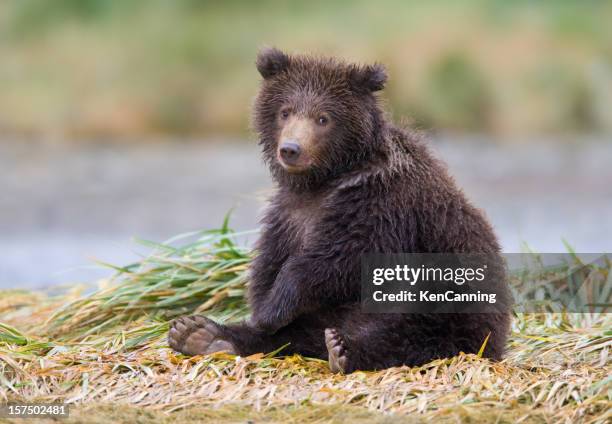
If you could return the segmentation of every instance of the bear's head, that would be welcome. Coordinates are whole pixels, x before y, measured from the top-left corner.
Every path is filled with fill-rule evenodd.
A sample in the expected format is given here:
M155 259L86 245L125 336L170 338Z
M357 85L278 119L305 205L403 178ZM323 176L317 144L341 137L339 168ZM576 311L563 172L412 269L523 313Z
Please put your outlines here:
M257 68L263 78L262 86L254 104L254 129L258 133L265 160L269 164L273 177L282 185L286 185L293 189L311 189L357 167L372 157L381 144L381 127L384 121L375 93L383 88L387 78L385 70L380 64L360 65L345 63L334 59L299 55L288 55L278 49L268 48L260 51L256 62Z

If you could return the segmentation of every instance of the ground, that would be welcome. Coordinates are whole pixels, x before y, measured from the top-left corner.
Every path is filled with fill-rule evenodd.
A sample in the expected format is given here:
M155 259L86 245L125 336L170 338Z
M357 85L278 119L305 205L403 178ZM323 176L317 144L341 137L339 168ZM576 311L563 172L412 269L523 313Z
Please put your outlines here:
M612 344L612 314L515 314L506 358L498 364L471 354L437 360L420 367L401 367L375 372L356 372L345 376L331 373L327 361L294 356L277 359L259 354L244 358L223 354L187 357L168 349L166 337L170 317L200 310L221 319L235 319L248 313L244 307L244 272L249 260L248 254L231 243L222 232L206 232L199 241L174 248L159 245L159 251L139 264L121 268L118 277L93 294L67 292L55 297L26 291L7 291L0 294L0 396L3 402L65 402L71 405L71 418L64 422L196 422L207 418L216 422L442 422L563 422L606 423L612 419L612 362L609 355Z

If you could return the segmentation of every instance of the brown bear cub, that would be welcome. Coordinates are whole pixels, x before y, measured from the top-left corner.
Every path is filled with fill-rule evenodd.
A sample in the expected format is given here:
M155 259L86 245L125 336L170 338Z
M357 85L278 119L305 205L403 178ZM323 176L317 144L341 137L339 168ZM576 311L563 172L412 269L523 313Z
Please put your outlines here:
M280 353L328 359L332 371L348 373L357 370L371 370L403 365L419 365L436 358L478 352L488 335L484 356L501 359L509 328L509 307L496 314L365 314L360 309L360 257L367 253L436 252L452 253L473 252L499 256L500 248L491 227L480 211L471 205L440 162L432 157L425 144L409 131L396 126L386 118L375 93L383 89L387 78L384 68L379 65L360 66L326 58L286 54L276 49L264 49L255 62L264 82L254 105L254 123L266 162L278 187L262 220L262 233L257 245L257 254L250 268L249 299L252 315L248 322L222 325L202 316L181 317L173 322L169 334L169 344L173 349L189 355L226 351L242 355L273 351L288 344Z

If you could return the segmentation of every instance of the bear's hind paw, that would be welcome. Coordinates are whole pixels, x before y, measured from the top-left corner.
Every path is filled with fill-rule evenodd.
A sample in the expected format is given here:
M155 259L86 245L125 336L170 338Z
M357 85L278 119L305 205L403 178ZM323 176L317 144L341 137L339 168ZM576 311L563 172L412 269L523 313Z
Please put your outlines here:
M220 325L203 316L186 316L175 319L171 324L168 336L168 342L170 347L176 351L180 352L187 355L210 354L216 352L224 351L232 354L236 354L236 350L232 343L220 338L221 330Z
M347 373L347 350L342 336L334 329L329 328L325 330L325 341L328 352L328 358L330 370L335 373Z

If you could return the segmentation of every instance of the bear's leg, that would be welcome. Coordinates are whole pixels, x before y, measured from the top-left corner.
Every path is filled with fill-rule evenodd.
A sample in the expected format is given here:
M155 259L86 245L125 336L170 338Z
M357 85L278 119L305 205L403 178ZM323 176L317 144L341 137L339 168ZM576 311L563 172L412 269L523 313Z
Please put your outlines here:
M378 370L396 366L406 365L413 366L420 365L433 359L453 356L460 352L459 347L440 326L439 318L433 317L431 321L422 315L382 314L365 314L358 310L346 315L342 323L335 327L330 327L325 330L325 340L330 368L333 372L350 373L356 370Z
M415 340L411 343L406 339L400 341L392 331L375 321L366 324L363 319L351 324L325 330L325 343L327 348L329 365L332 372L347 374L357 370L378 370L406 364L411 365L416 365L420 362L426 362L432 354L427 347L422 345Z
M331 369L335 372L349 373L358 370L378 370L400 365L419 366L435 359L455 356L461 352L477 353L487 340L484 356L497 360L501 359L509 326L509 316L502 314L464 314L460 315L440 314L364 314L358 308L346 314L343 320L335 326L329 326L325 331L325 340Z
M290 324L271 335L251 327L247 322L225 325L219 324L203 316L186 316L174 320L171 324L168 339L169 346L175 350L188 355L207 354L222 351L245 356L257 353L269 353L285 346L280 353L286 355L297 353L308 356L322 358L327 358L327 352L324 342L324 327L315 320L302 319Z
M325 341L328 352L328 359L330 370L335 373L347 374L357 370L378 370L396 366L401 366L407 362L405 347L400 344L393 344L386 340L387 335L382 327L378 336L373 337L362 333L349 330L344 333L342 329L328 328L325 332Z

